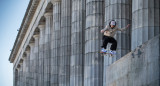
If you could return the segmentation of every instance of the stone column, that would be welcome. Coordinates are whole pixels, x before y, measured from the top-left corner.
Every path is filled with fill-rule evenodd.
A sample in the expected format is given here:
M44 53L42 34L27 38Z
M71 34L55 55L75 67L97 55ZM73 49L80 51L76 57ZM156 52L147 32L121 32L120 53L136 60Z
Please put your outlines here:
M102 38L100 31L103 27L104 17L104 0L86 0L86 20L85 37L85 59L84 68L85 66L84 73L84 86L103 86L103 58L101 57L99 52L100 52L101 41L100 41Z
M71 25L72 23L71 38L71 58L70 79L70 86L83 86L84 70L84 64L83 66L84 60L83 62L84 58L84 42L85 38L84 40L85 35L84 37L85 23L85 19L82 18L85 18L85 0L72 0L72 18Z
M39 73L38 86L44 86L44 48L45 34L45 26L46 25L42 24L37 27L40 29L40 33L39 44Z
M15 68L13 72L14 72L13 76L14 74L13 79L13 86L17 86L18 80L18 70Z
M17 77L15 78L17 78L16 82L16 86L20 86L20 71L18 67L17 70Z
M45 13L44 15L46 19L45 26L45 36L44 51L44 86L50 86L50 78L51 74L50 76L50 72L51 64L50 66L51 56L51 29L52 25L51 27L53 19L52 18L52 13Z
M52 27L53 31L52 29L53 33L52 31L53 35L52 33L51 48L52 46L51 50L52 54L51 52L51 86L58 86L59 82L59 63L60 53L61 55L60 50L60 42L61 34L60 36L61 21L61 0L55 0L51 3L53 3L53 29Z
M59 74L59 85L62 86L70 86L70 64L71 48L71 0L62 0L61 11L61 30L60 49L61 54L60 55L60 64L59 69L60 67Z
M160 34L159 28L160 26L160 21L159 23L160 19L160 9L159 5L160 1L158 0L132 0L132 50L133 50L145 42L149 40L159 34Z
M23 84L23 63L20 62L19 65L20 65L19 72L19 86L22 86Z
M30 86L30 82L29 84L30 78L30 51L28 49L26 52L25 50L26 56L26 86Z
M108 25L111 20L116 20L117 24L118 27L121 28L125 27L129 24L131 24L131 10L132 6L131 4L132 0L105 0L105 26ZM116 56L111 58L110 56L105 56L104 59L104 76L106 76L105 73L108 66L114 62L119 59L130 51L130 44L131 39L130 34L131 34L130 32L130 28L127 30L122 32L120 31L117 32L114 38L117 40L117 52ZM104 86L106 86L105 80L106 82L106 77L104 77L104 82ZM110 45L112 44L108 44L107 50L108 49L110 49Z
M35 40L34 53L35 58L34 58L33 62L34 76L34 82L33 86L38 86L38 82L39 74L38 73L39 69L38 71L39 67L38 68L39 60L39 35L37 34L35 35L33 35L33 37Z
M29 44L30 48L30 58L29 62L30 60L29 66L30 64L29 73L29 78L30 76L29 83L31 85L33 85L35 81L34 78L34 65L33 67L34 63L34 59L35 57L34 52L34 48L35 44L36 43L32 42Z
M27 73L26 75L27 70L26 72L27 62L26 54L27 53L23 54L23 86L27 86L26 83L26 77Z
M105 25L109 25L109 22L112 20L116 20L117 24L118 27L121 28L125 27L129 24L131 24L131 10L132 6L131 4L132 0L105 0ZM115 37L115 38L117 41L117 53L115 61L117 58L117 60L126 54L130 51L130 40L131 42L130 38L131 40L130 33L131 35L130 30L129 28L128 30L121 32L122 31L118 31ZM109 47L110 49L110 46Z

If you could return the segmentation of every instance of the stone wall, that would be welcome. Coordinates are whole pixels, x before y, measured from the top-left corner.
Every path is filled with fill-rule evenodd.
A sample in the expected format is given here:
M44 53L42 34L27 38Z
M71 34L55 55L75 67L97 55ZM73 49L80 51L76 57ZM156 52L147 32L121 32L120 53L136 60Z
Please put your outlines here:
M159 46L160 40L160 36L157 36L146 42L142 45L138 46L138 48L137 48L120 59L109 66L107 68L105 71L106 75L105 77L106 79L105 83L107 83L103 86L158 86L160 85L159 81L160 77L159 78L160 72L159 66L160 62L160 44Z

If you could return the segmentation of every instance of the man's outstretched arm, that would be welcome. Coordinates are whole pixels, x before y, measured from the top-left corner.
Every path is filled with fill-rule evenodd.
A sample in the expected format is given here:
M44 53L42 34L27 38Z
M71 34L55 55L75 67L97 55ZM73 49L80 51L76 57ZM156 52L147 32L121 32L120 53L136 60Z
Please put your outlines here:
M120 29L119 27L118 30L120 31L124 31L128 29L130 25L129 23L126 27Z

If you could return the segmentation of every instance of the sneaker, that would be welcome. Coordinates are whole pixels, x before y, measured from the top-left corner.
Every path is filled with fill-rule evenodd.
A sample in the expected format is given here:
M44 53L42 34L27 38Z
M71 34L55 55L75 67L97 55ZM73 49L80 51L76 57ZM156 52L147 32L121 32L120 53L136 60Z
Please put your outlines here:
M107 50L103 48L101 50L102 53L107 52Z
M111 49L110 54L116 54L116 51L112 51Z

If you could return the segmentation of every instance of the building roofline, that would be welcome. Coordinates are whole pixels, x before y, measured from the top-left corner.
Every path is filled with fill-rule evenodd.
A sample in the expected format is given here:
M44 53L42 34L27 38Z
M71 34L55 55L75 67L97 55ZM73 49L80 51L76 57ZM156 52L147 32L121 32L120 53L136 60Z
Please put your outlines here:
M40 1L41 0L30 0L30 1L27 8L22 22L18 33L16 37L16 39L13 46L11 53L9 57L9 60L12 64L17 54L18 50L19 49L25 35L31 21L33 17L37 7Z

